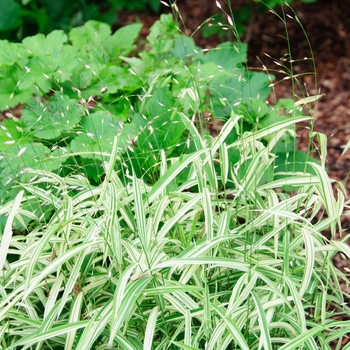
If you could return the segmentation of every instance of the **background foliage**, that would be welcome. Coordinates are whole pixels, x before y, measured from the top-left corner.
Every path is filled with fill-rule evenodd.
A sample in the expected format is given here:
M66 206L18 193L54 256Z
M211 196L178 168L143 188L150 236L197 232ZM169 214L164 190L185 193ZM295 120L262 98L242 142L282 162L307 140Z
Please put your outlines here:
M116 23L118 10L151 10L158 13L161 9L161 2L158 0L104 0L100 1L92 0L81 0L77 1L59 0L55 1L43 0L2 0L0 15L0 39L7 39L17 41L21 41L24 37L40 33L47 34L53 30L58 29L63 29L66 33L73 27L84 24L87 20L97 20L111 25ZM263 2L256 0L248 1L240 10L230 14L235 20L235 32L241 37L249 21L253 21L258 12L262 12L281 5L281 0L268 0ZM227 24L227 18L219 13L213 15L214 23L211 27L203 26L203 35L208 36L212 34L225 35L221 25L215 23ZM302 0L303 2L310 3L317 1L315 0ZM292 0L285 1L290 4ZM171 0L167 3L173 3Z
M44 0L2 0L1 4L0 19L0 38L14 40L20 40L25 37L39 33L47 34L53 30L60 29L67 31L76 26L83 25L86 21L94 19L113 25L117 19L117 11L122 9L133 10L141 10L150 9L156 12L160 11L160 2L157 0L104 0L100 1L90 0L81 0L77 1L61 0L54 1Z

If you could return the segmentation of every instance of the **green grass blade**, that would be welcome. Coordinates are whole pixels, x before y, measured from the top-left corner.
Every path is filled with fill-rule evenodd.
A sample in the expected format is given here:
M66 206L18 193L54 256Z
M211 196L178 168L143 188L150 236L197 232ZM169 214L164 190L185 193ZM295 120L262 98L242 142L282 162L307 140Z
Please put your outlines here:
M55 271L57 268L82 251L94 247L92 246L97 246L104 242L100 240L96 240L94 243L90 242L85 242L80 245L69 250L63 255L57 258L53 261L45 268L41 272L40 274L33 278L31 285L26 289L24 294L23 299L27 298L32 291L37 287L38 283L42 280L53 271Z
M70 311L69 320L69 324L74 323L79 321L83 304L83 299L84 295L81 291L75 298L73 304L73 305ZM73 345L74 347L74 343L76 336L76 330L71 330L67 335L66 341L65 344L65 350L74 350Z
M315 326L315 327L305 331L292 340L288 341L289 342L281 347L280 346L280 350L294 350L301 346L303 346L308 340L313 339L316 334L318 333L322 333L323 329L323 326Z
M151 312L148 318L144 339L144 350L152 350L152 347L154 335L158 313L158 307L156 306Z
M310 283L314 269L315 255L315 251L314 242L311 234L310 233L306 228L302 227L301 230L303 236L305 249L305 264L304 273L301 285L299 291L300 298L301 297L303 297Z
M266 350L272 350L272 345L270 336L269 327L265 312L260 300L260 299L256 292L252 291L251 290L251 294L253 298L258 314L259 324L259 328L261 332L259 348L263 348L262 347Z
M232 335L232 337L235 343L236 344L243 350L250 350L250 349L243 335L237 326L232 318L226 316L223 308L219 306L214 303L212 303L212 307L216 312L225 324Z
M155 184L150 191L147 196L147 201L150 203L154 201L165 189L170 182L184 169L190 164L207 151L208 150L200 150L188 155L184 155L177 160L165 173L164 176L159 179Z
M145 254L148 254L149 250L149 245L151 238L147 233L146 225L145 210L142 197L142 193L140 188L139 181L136 176L135 171L133 171L133 186L134 190L135 212L135 217L137 225L137 231Z
M54 327L47 331L25 337L19 341L8 347L8 350L17 348L20 346L24 349L33 345L33 344L66 334L69 332L75 331L79 329L83 328L87 325L88 321L81 321L77 322L66 324Z
M0 253L0 271L2 272L6 259L9 247L11 242L11 238L13 233L12 229L13 221L18 212L24 193L22 189L16 196L13 202L11 209L8 214L8 219L7 217L6 223L3 234L1 238Z
M111 316L112 321L111 324L110 336L109 338L108 345L110 348L113 344L113 340L119 329L128 315L133 313L133 311L136 306L136 301L140 296L141 293L149 283L151 278L147 277L142 277L135 281L130 282L127 287L123 293L122 300L117 302L120 306L119 308L113 307L113 312ZM115 291L120 295L119 290Z

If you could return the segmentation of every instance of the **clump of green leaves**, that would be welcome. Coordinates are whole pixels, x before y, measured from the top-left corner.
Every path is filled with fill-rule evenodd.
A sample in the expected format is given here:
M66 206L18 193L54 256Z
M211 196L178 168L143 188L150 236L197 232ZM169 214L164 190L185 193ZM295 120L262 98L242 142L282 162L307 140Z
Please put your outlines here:
M117 19L117 12L124 9L129 10L141 10L150 9L158 13L160 9L160 0L154 0L85 0L76 1L62 0L51 1L43 0L2 0L0 18L0 39L7 39L17 41L25 37L39 33L47 34L54 30L61 29L67 32L72 28L83 24L89 20L96 20L113 25Z
M126 186L114 165L126 159L115 137L110 156L103 164L105 176L99 185L93 187L84 175L59 176L49 171L27 170L33 181L21 184L28 194L21 190L12 201L0 206L0 214L7 215L0 248L0 268L1 274L0 317L1 347L8 349L27 348L80 350L101 349L219 349L236 348L248 350L262 347L268 349L295 349L303 346L309 349L329 348L334 341L340 347L349 331L349 321L334 319L348 314L350 310L344 300L339 280L346 281L346 276L333 266L332 257L339 251L349 257L348 236L339 241L333 240L338 225L344 199L342 191L335 198L324 166L312 165L317 175L304 172L286 172L283 180L261 184L261 179L275 159L271 150L282 135L288 133L289 121L280 122L278 134L273 128L243 134L231 146L225 143L227 134L239 124L241 118L233 114L216 138L200 134L190 119L182 115L187 130L194 138L196 150L189 154L169 158L161 151L161 175L152 186L123 169L130 182ZM240 176L244 162L236 162L235 171L230 169L228 150L235 146L241 155L252 162ZM32 205L52 208L52 215L43 221L37 213L26 209ZM14 220L26 223L29 219L34 226L26 233L13 234ZM181 184L176 184L177 175L188 168L191 175ZM238 186L230 191L221 187L220 182L234 181ZM329 226L333 238L327 241L320 232ZM294 188L294 194L281 189L285 183ZM219 153L220 157L219 171L213 171ZM273 136L265 145L264 136ZM187 189L194 186L199 189L195 192ZM49 184L44 191L41 187L43 183ZM322 215L323 207L327 215Z
M61 175L84 173L93 185L99 183L104 175L102 164L110 155L114 137L118 139L118 148L128 154L128 161L123 166L153 184L159 177L160 150L164 150L167 157L192 153L196 148L196 136L189 133L186 129L183 117L190 116L204 134L209 134L206 124L211 120L218 119L224 124L234 115L241 115L240 127L229 131L226 142L231 145L245 132L264 130L281 122L290 120L290 125L302 115L302 110L290 100L282 100L275 106L270 106L265 103L273 76L259 72L250 72L244 67L247 60L247 45L240 43L223 43L208 52L196 46L192 38L181 35L171 15L164 15L152 26L144 51L135 52L135 42L141 29L141 24L131 24L113 33L108 25L91 20L81 27L73 28L68 35L61 31L54 31L47 36L40 34L25 38L22 43L0 42L0 109L9 111L19 104L25 104L19 119L11 115L0 126L0 150L2 159L0 163L1 198L5 201L19 191L18 182L30 181L25 169L53 171ZM298 162L298 158L294 152L294 135L292 130L280 140L273 149L282 170ZM231 147L229 153L231 166L239 161L241 156L235 147ZM266 173L262 181L267 181L270 175ZM305 165L306 157L299 161ZM249 167L250 160L246 159L245 164ZM266 135L265 142L270 140Z

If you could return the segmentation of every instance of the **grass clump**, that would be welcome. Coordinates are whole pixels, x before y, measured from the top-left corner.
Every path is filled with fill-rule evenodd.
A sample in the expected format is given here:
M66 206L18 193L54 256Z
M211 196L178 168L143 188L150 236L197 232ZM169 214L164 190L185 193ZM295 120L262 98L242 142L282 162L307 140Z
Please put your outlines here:
M120 155L115 144L109 161L104 163L105 179L100 185L92 187L84 176L61 177L49 172L33 172L37 179L24 187L32 196L24 196L23 189L14 200L1 208L8 216L1 247L2 265L2 298L0 315L3 347L7 349L22 347L81 349L130 348L218 349L237 348L243 349L266 348L296 349L303 344L308 348L326 348L331 341L348 332L347 322L335 321L330 318L343 303L343 294L337 280L344 277L332 264L332 257L340 248L346 250L339 242L327 241L321 234L322 230L337 222L342 203L327 192L330 182L324 169L316 164L317 174L287 173L282 183L298 188L292 196L283 190L276 193L274 189L282 184L278 181L257 185L274 157L269 151L271 144L264 146L256 134L245 135L235 144L252 162L243 179L238 177L240 164L226 175L224 162L214 184L226 176L237 184L237 189L223 192L208 179L214 177L215 153L220 150L224 160L227 148L223 131L210 146L197 133L199 149L181 158L166 159L163 151L162 175L152 187L132 174L126 187L113 168ZM55 204L55 214L44 224L37 225L31 232L13 235L11 231L12 220L27 217L37 223L39 219L21 208L24 202L39 201L40 205ZM334 211L329 217L311 224L319 208L331 206ZM185 167L190 167L191 176L179 187L172 183ZM38 186L44 180L52 185L49 195L40 191ZM234 127L238 121L232 118L226 127ZM198 189L197 193L186 190L195 185Z
M70 36L71 46L61 46L76 54L76 66L87 80L83 83L73 71L60 82L54 69L42 89L36 90L34 102L28 102L19 121L13 118L4 124L1 173L6 195L0 207L3 224L0 251L1 290L0 297L0 323L1 345L4 349L207 349L327 349L350 331L348 322L335 320L334 316L349 312L339 282L347 278L333 266L332 258L339 251L350 256L349 247L333 239L339 227L345 197L341 190L336 199L324 164L290 157L295 148L295 123L312 120L299 107L313 98L268 107L264 101L269 91L270 77L262 73L251 73L244 68L246 47L235 44L223 44L208 53L198 50L191 39L181 36L170 17L164 16L151 30L149 49L132 58L126 52L91 52L87 37L92 33L105 36L95 44L113 42L116 48L119 39L104 31L91 32L89 26L99 30L104 26L91 22ZM221 130L215 138L203 127L208 113L224 122ZM73 121L68 123L52 118L58 110ZM35 66L38 59L30 55L24 59ZM321 234L329 227L332 236L329 241ZM32 160L24 157L30 148L34 150ZM53 84L58 84L61 89L51 91ZM36 153L40 145L46 152ZM50 155L47 160L41 159L45 153ZM327 158L322 146L322 159ZM166 35L159 29L167 27Z

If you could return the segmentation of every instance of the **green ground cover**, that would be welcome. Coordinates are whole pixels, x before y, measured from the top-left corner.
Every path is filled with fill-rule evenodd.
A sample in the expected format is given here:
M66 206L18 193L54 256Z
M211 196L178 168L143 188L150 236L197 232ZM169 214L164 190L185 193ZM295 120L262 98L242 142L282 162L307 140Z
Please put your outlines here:
M92 20L66 34L60 30L25 38L20 44L0 40L0 109L7 112L8 118L0 124L1 239L0 254L0 346L5 349L326 349L335 342L340 350L342 338L349 332L349 322L336 320L334 316L349 312L339 283L347 278L333 266L332 259L337 252L350 256L345 237L335 241L335 234L341 230L340 219L344 204L344 193L340 190L335 198L326 169L326 137L312 131L312 105L320 96L305 96L297 100L279 100L273 105L265 103L275 78L266 71L252 72L246 68L247 46L239 41L223 43L211 50L204 50L180 32L171 15L163 15L153 26L144 49L138 47L139 23L126 26L113 33L108 25ZM297 150L295 125L300 122L310 122L310 139L317 139L321 162ZM214 120L221 120L222 128L215 138L206 125ZM20 118L11 115L11 109L20 103L24 105ZM326 228L332 233L329 241L321 234Z

